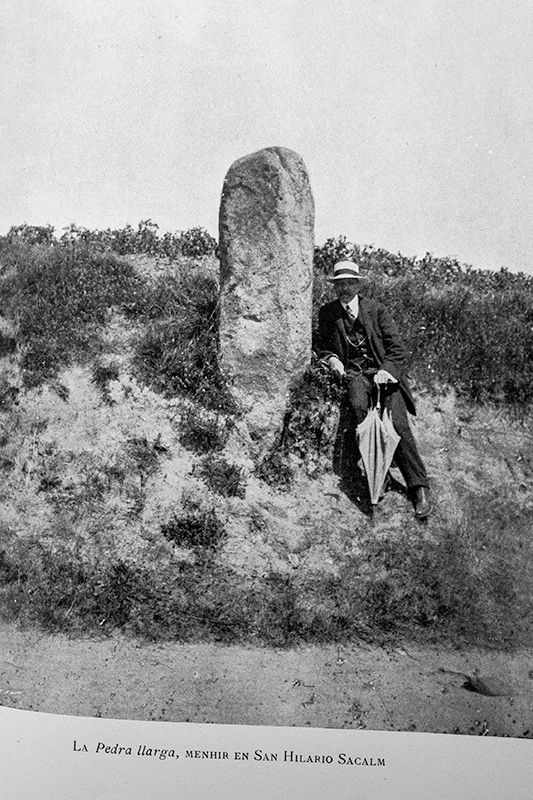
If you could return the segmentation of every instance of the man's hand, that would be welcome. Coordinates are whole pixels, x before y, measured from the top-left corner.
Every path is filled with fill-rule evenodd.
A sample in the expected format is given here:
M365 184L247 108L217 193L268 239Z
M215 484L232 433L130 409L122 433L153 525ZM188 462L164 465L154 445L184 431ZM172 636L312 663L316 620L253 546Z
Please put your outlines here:
M397 379L393 377L390 373L384 370L380 369L374 377L374 381L377 385L381 385L389 383L398 383Z
M340 379L344 376L345 372L345 368L340 359L333 355L329 360L329 367L334 376Z

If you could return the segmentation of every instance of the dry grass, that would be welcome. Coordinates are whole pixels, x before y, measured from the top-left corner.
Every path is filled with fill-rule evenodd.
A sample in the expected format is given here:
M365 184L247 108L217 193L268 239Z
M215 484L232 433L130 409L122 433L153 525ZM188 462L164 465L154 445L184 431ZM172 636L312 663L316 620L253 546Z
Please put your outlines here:
M313 366L292 401L280 443L253 475L232 437L236 424L216 362L216 283L211 275L179 264L149 281L135 274L136 296L121 296L122 313L110 302L86 323L96 346L85 350L75 366L78 344L65 356L56 337L45 352L34 349L43 339L38 329L34 339L23 308L13 310L31 296L29 275L38 275L36 254L9 306L18 322L8 335L19 339L0 359L0 459L1 485L0 612L3 617L53 630L100 633L118 629L149 638L246 640L284 646L303 641L336 641L349 638L448 641L506 648L532 645L530 565L533 557L530 533L533 487L531 417L476 404L420 387L421 411L416 430L430 469L438 509L424 526L415 521L404 496L388 494L371 521L333 483L331 464L337 397L318 367ZM106 261L99 263L115 289L133 268ZM108 329L117 314L131 337L121 336L115 353ZM14 287L14 261L5 268L9 286ZM31 352L37 360L28 374Z

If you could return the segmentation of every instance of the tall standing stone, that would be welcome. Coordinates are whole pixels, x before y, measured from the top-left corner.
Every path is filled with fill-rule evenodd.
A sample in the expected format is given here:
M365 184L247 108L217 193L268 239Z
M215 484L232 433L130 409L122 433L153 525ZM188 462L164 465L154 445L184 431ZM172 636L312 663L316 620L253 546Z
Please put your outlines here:
M307 172L301 157L291 150L279 147L269 147L240 159L231 166L224 181L220 212L219 242L221 266L220 324L219 331L221 368L231 382L233 395L243 410L251 436L266 446L272 443L282 424L290 388L304 373L309 363L311 351L312 269L314 246L314 204Z

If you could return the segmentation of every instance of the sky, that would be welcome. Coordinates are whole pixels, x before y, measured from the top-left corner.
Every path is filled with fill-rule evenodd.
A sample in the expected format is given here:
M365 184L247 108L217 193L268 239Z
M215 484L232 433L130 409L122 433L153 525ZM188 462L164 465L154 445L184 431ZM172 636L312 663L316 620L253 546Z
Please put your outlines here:
M525 0L308 0L2 0L0 19L0 234L17 224L52 225L59 231L72 222L91 229L116 228L151 218L164 232L202 226L216 236L220 195L225 174L234 160L267 146L283 146L297 151L307 166L315 201L317 245L342 234L350 241L420 258L427 252L483 268L533 272L533 2Z

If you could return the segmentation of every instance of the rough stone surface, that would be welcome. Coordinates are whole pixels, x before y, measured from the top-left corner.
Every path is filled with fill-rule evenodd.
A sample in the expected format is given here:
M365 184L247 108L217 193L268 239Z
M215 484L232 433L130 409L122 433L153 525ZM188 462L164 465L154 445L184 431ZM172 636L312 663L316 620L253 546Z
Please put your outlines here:
M300 156L291 150L272 146L235 161L228 172L224 183L220 212L221 297L220 302L220 354L222 370L230 380L234 396L244 412L251 437L265 448L271 444L281 427L291 386L300 379L309 363L311 351L312 271L314 244L314 204L306 168Z

